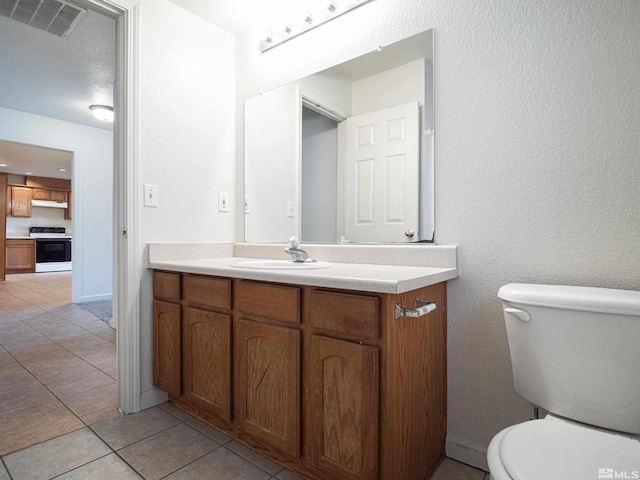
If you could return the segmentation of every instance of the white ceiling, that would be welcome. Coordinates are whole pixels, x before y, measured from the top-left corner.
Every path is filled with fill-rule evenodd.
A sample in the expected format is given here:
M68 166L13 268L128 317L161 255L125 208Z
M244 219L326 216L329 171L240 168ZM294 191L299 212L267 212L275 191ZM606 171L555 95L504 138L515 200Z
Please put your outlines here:
M0 166L0 172L19 175L24 175L29 172L36 176L54 178L71 179L71 171L73 154L66 151L40 147L2 140L0 140L0 164L6 164L6 167ZM60 168L65 169L65 172L59 172Z
M88 107L92 104L113 105L113 86L115 79L115 20L89 10L66 39L0 16L0 86L0 106L11 109L50 117L99 128L111 130L113 125L94 119Z

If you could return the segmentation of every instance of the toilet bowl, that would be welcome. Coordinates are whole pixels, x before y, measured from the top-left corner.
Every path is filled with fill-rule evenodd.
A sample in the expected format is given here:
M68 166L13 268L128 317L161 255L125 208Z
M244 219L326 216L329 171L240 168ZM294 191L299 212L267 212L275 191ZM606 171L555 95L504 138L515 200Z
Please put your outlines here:
M550 413L543 419L529 421L505 428L492 439L486 454L492 480L547 480L640 479L640 355L638 347L640 336L640 292L587 287L511 284L501 288L497 294L502 300L510 352L515 389L520 396Z
M631 437L561 419L548 415L545 419L526 422L505 428L492 439L487 452L488 463L492 480L583 480L606 478L640 478L640 441ZM611 470L613 475L607 476Z

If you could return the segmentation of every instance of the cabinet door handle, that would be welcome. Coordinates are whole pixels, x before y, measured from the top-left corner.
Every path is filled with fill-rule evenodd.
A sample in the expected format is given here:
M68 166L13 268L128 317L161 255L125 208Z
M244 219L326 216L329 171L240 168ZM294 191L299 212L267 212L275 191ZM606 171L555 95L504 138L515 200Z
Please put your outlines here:
M425 302L416 297L416 303L421 305L414 309L408 309L403 307L399 304L395 304L395 318L396 320L403 316L410 317L421 317L435 310L438 306L434 303Z

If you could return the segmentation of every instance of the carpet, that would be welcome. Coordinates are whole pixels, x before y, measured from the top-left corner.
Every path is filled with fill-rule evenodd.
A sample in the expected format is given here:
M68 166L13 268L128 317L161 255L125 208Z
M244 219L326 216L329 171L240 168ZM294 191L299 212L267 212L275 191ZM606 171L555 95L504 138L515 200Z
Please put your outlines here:
M77 303L76 305L80 308L94 315L108 324L112 318L112 300L100 300L96 301Z

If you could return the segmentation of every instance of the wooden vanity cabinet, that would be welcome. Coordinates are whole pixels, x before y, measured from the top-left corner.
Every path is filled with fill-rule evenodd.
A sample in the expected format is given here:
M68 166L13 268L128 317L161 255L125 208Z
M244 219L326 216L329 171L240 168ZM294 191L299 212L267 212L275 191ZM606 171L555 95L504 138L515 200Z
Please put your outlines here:
M184 308L183 353L184 369L183 374L184 400L201 412L228 421L232 420L232 349L231 280L221 278L196 275L183 275Z
M153 315L153 346L154 350L153 363L153 384L166 391L171 395L180 396L182 392L182 353L181 340L182 336L181 296L181 275L176 273L154 272L153 276L154 288Z
M300 288L245 280L234 280L234 299L236 314L234 325L235 349L234 354L235 384L235 400L237 421L240 428L267 444L298 459L300 451L301 388L301 373Z
M234 325L235 344L234 365L236 374L234 383L235 388L236 415L239 428L265 443L298 459L300 448L300 330L239 318Z
M230 315L188 306L185 310L185 320L183 336L184 380L184 393L188 402L200 410L229 421L231 420L231 350L232 324Z
M309 441L311 462L318 470L335 478L371 480L378 478L379 408L379 361L378 348L312 334L310 341L310 373L308 389L309 417Z
M446 425L446 283L434 285L398 295L360 292L186 274L154 272L154 329L157 315L167 317L159 325L161 338L170 332L178 338L181 350L181 389L167 390L171 401L308 478L318 480L421 480L430 477L444 456ZM177 345L165 340L154 352L154 363L173 373L179 364L173 352ZM396 302L407 308L416 308L416 298L438 304L436 310L421 318L394 317ZM174 304L162 290L181 291L182 297ZM181 306L181 330L175 328L177 312L166 304ZM155 356L171 355L172 361L156 362Z

